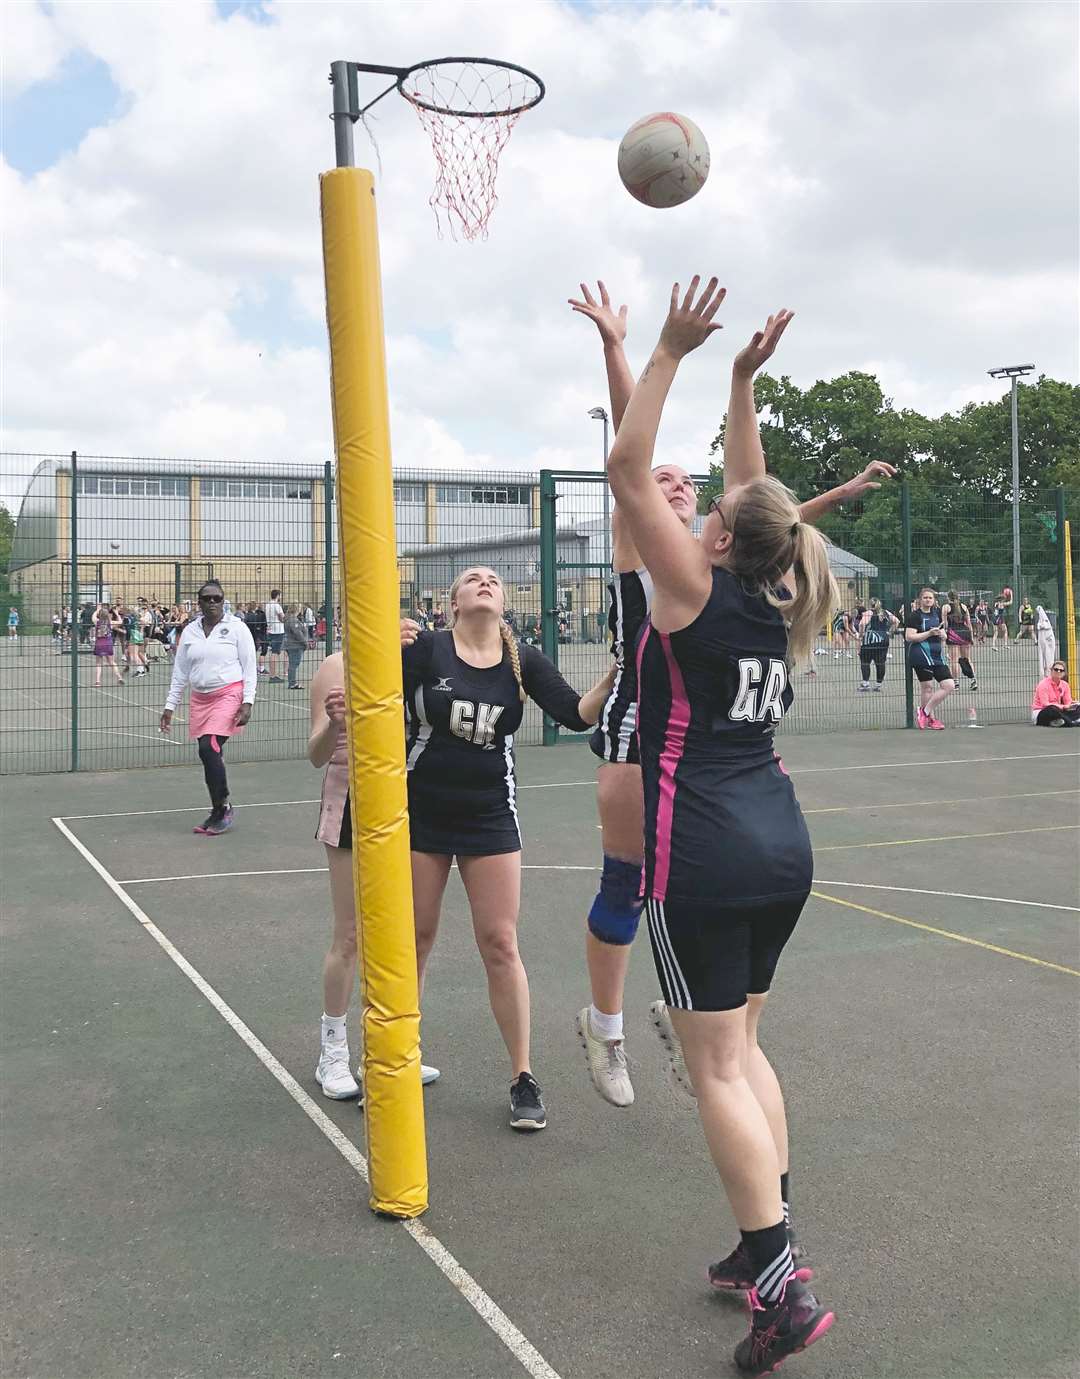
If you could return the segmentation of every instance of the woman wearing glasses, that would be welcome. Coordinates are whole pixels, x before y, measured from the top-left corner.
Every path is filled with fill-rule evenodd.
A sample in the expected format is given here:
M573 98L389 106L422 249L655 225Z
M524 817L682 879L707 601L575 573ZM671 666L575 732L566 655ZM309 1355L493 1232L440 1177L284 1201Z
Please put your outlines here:
M1032 723L1036 726L1062 726L1071 727L1080 726L1080 706L1073 701L1069 684L1065 678L1066 668L1064 661L1054 660L1047 675L1036 687L1031 705Z
M222 751L227 740L249 722L256 694L257 664L254 643L245 622L225 610L222 585L210 580L198 590L199 614L185 626L177 644L170 688L160 722L160 733L170 734L173 715L188 685L190 689L188 737L197 741L211 803L211 813L193 832L214 837L231 829L234 821Z
M624 1047L623 998L631 951L641 917L640 882L644 846L641 772L637 738L637 678L635 652L638 636L650 612L653 583L616 504L612 518L612 576L608 620L616 677L589 746L600 761L597 777L597 805L601 823L603 860L600 885L587 919L586 952L592 1003L578 1012L577 1028L593 1087L610 1105L630 1106L635 1098ZM753 396L753 377L773 353L793 314L782 311L770 319L735 358L724 442L724 479L728 489L765 473L765 466ZM581 282L581 298L568 300L570 307L597 325L603 349L613 424L617 434L635 384L624 349L627 326L627 307L614 308L604 282L598 282L598 298ZM678 465L661 464L650 471L667 504L683 526L690 530L698 510L693 478ZM894 475L893 466L873 461L858 477L801 506L802 521L813 522L826 512L881 486L874 479ZM672 1079L686 1091L686 1073L673 1045Z
M805 520L787 490L773 478L756 477L712 500L699 538L684 529L649 472L661 414L680 361L720 327L713 319L724 295L713 278L701 293L696 277L681 302L677 285L657 347L634 389L608 461L611 489L654 584L651 613L637 644L638 732L645 810L644 894L649 933L672 1041L681 1045L709 1149L741 1232L738 1249L709 1272L714 1286L749 1292L751 1331L736 1349L735 1362L744 1373L765 1374L824 1335L834 1320L797 1275L785 1220L787 1131L782 1092L757 1039L758 1022L780 956L811 890L813 860L806 825L790 783L773 750L773 734L793 700L788 665L808 655L818 629L839 603L824 540Z

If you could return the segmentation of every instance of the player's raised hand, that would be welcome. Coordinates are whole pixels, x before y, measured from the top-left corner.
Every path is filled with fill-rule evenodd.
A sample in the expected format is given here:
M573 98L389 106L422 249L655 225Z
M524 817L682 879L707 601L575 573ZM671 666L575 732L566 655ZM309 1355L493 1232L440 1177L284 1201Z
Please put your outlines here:
M783 333L795 313L783 308L769 316L762 330L755 332L747 346L736 355L733 365L734 373L752 377L772 355Z
M875 479L888 479L896 476L897 470L895 466L883 461L874 461L869 463L863 471L848 482L845 486L847 500L854 499L862 496L865 492L879 489L883 485Z
M673 285L669 312L661 332L659 346L678 360L697 348L712 334L723 327L713 319L726 295L726 288L720 288L716 277L711 277L704 289L699 292L700 276L695 274L681 302L679 298L679 283Z
M573 310L588 317L597 325L605 347L619 345L625 340L627 329L627 305L622 305L617 312L611 306L609 294L603 281L597 281L600 298L599 304L584 281L579 284L582 294L582 299L567 299Z

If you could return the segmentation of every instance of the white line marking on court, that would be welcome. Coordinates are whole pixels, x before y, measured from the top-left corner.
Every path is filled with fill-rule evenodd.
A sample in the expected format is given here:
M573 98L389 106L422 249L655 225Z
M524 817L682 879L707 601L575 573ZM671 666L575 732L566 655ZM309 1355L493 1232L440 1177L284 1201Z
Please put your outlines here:
M311 1121L366 1183L368 1179L367 1163L363 1155L314 1102L297 1081L147 915L124 891L122 885L58 817L52 818L53 822L152 938L201 993ZM501 1341L533 1379L560 1379L559 1375L468 1272L427 1227L417 1220L404 1220L400 1224Z
M162 814L203 812L205 808L205 800L200 804L196 804L186 807L174 807L166 809L96 813L68 816L59 816L67 820L79 820L120 817L138 817ZM320 804L320 799L316 799L245 803L236 807L240 812L256 808Z
M132 700L131 698L120 696L114 692L102 689L95 685L85 684L80 681L80 709L86 709L86 704L81 701L81 691L92 691L95 696L100 695L113 698L118 702L127 704L132 707L141 711L150 713L156 717L160 718L160 710ZM66 679L43 667L39 667L44 673L66 684L70 684L70 678Z
M823 807L803 810L804 815L833 814L840 812L862 813L873 813L886 809L923 808L955 805L961 803L980 803L991 801L1032 798L1042 799L1051 796L1080 793L1077 789L1032 792L935 800L928 800L882 804L878 803L857 806Z
M219 879L235 877L301 874L319 874L328 872L328 867L303 867L299 868L231 871L216 873L199 873L122 879L118 884L125 886L136 884L164 883L185 880ZM600 870L599 865L523 864L522 870L548 870L596 872ZM63 816L69 819L94 816Z
M943 843L942 842L1058 831L1076 831L1080 825L1068 825L1064 826L1044 826L1031 828L973 833L958 835L942 835L935 837L923 837L904 840L894 840L872 841L837 845L815 846L815 853L864 848L892 847L919 844Z
M862 764L858 765L826 767L811 767L789 766L792 776L809 774L878 769L894 769L923 767L930 768L953 764L965 765L1018 760L1060 760L1079 757L1080 753L1045 752L1037 754L979 758L941 759L936 760ZM518 786L519 790L530 789L595 786L595 779L579 781L570 781Z
M970 894L857 882L824 880L815 876L813 885L836 886L891 891L948 898L960 898L981 901L1027 906L1080 913L1079 907L1022 899Z

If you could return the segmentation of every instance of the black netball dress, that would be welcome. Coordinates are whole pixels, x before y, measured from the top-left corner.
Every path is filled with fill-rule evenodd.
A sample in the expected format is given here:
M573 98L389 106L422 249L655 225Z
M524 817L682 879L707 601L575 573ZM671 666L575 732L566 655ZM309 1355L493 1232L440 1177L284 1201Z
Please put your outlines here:
M689 627L667 635L647 623L638 645L638 727L645 805L644 891L657 970L667 1003L687 1009L721 1010L743 1005L747 994L767 991L780 952L798 918L812 883L813 861L808 831L791 783L774 750L773 733L793 701L787 661L787 630L780 612L759 595L748 593L736 575L714 568L709 602Z
M616 662L615 680L590 741L591 751L604 762L637 764L639 760L636 732L637 720L637 673L635 649L639 633L650 612L653 585L648 572L642 568L628 573L617 573L609 587L609 628L612 652Z
M403 650L411 850L449 855L490 855L520 850L513 741L524 710L508 654L494 666L479 668L469 665L456 654L452 631L421 632L413 645ZM582 732L589 728L578 713L579 694L537 648L518 643L521 671L525 692L550 716L571 731Z

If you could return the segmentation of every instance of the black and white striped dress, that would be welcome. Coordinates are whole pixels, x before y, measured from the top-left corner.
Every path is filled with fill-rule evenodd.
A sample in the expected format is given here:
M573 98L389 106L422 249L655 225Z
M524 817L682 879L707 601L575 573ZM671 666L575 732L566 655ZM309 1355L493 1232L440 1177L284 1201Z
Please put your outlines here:
M590 739L591 751L604 762L639 764L637 736L637 677L635 650L639 633L650 612L653 589L652 579L643 567L634 571L616 574L609 586L609 629L612 640L611 650L616 660L616 674L612 690L605 704L596 728Z

